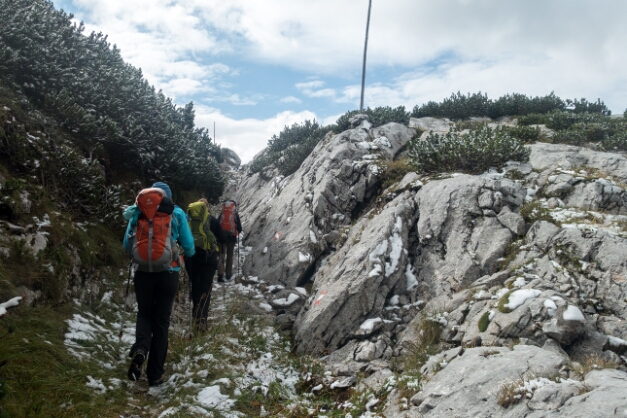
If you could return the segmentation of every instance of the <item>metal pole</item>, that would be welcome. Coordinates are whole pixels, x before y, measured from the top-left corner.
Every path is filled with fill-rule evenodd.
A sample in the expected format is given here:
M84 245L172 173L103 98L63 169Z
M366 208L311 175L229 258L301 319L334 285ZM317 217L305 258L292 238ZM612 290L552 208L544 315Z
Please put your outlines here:
M366 63L367 51L368 41L369 27L371 11L372 0L369 0L366 31L364 51L363 59L362 78L361 88L360 113L364 112L363 111L364 95L365 83Z

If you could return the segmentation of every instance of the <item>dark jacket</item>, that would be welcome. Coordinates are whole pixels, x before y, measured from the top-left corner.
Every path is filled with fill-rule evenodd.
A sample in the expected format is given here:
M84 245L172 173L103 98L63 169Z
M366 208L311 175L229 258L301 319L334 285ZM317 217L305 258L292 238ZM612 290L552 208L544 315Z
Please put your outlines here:
M211 231L214 235L218 243L222 244L228 242L228 237L226 232L222 230L219 220L213 216L209 216L210 228ZM242 226L238 226L238 230L241 231L241 227ZM239 218L237 218L237 224L239 225Z

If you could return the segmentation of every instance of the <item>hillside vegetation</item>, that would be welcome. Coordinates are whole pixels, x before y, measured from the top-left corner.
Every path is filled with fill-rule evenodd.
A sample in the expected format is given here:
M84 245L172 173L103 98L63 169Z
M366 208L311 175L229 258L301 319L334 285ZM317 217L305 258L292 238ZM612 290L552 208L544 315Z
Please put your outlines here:
M127 173L145 182L160 180L169 182L175 192L183 190L201 190L208 196L219 196L224 185L224 180L218 168L219 148L210 138L206 129L195 127L193 103L179 108L144 79L141 70L124 62L118 49L107 41L107 36L100 33L83 34L85 26L72 23L73 16L54 9L51 2L44 0L0 0L0 78L10 88L19 89L39 111L57 122L72 139L80 158L88 158L103 170L105 184L112 184L127 177ZM15 155L23 146L19 141L5 134L2 155L17 165L23 162ZM103 189L98 187L97 200L107 200ZM90 190L82 195L94 195Z
M84 381L102 365L88 365L75 358L63 345L67 319L72 317L76 304L85 303L88 309L106 317L111 314L100 310L98 300L106 290L113 303L120 303L126 258L121 245L123 231L122 208L132 202L137 191L157 180L168 182L179 205L203 195L214 201L220 197L226 181L219 167L222 152L205 130L194 126L194 108L192 103L179 107L148 83L140 70L124 62L118 49L110 44L102 33L84 34L84 25L72 23L73 16L54 9L51 2L43 0L0 0L0 304L18 295L26 296L19 305L0 318L0 334L6 344L0 344L0 416L96 416L96 410L107 416L123 407L105 407L106 397L96 397ZM73 413L59 409L63 403L77 407Z

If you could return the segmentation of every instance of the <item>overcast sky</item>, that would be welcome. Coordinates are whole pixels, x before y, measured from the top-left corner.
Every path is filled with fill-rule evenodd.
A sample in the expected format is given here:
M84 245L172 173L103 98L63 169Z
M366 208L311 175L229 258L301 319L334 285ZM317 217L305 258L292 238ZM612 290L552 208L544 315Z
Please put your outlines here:
M147 80L181 105L194 101L197 125L209 128L212 135L215 121L217 143L234 150L246 163L264 147L272 134L278 134L285 125L315 118L324 124L333 123L341 114L359 107L362 60L368 0L53 0L56 8L61 8L85 23L87 30L108 33L110 42L117 45L126 61L142 69ZM627 107L627 0L373 0L366 79L365 106L404 106L409 110L430 100L440 101L454 92L486 92L491 99L514 92L535 96L554 92L562 98L602 99L614 113L622 113Z

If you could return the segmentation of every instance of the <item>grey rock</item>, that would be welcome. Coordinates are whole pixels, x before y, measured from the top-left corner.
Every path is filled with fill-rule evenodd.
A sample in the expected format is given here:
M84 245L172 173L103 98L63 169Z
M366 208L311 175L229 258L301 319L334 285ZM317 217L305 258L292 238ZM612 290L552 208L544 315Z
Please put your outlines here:
M494 217L484 217L482 209L478 206L478 197L490 190L494 199L493 208L497 209L497 201L518 208L517 204L522 204L525 187L510 180L494 180L480 177L461 175L454 178L429 183L419 190L415 199L419 209L419 217L417 226L418 234L421 244L419 254L414 263L420 285L419 292L432 297L443 294L450 294L461 286L469 285L483 275L495 273L498 269L498 260L512 240L512 233Z
M417 128L422 130L426 132L433 131L437 133L441 133L448 132L453 124L449 119L445 118L422 117L424 118L410 118L409 127L412 128Z
M610 212L623 214L627 212L627 195L624 190L604 179L598 179L592 182L579 184L575 186L572 194L565 199L565 204L571 206L586 210L598 210L602 209Z
M32 306L33 302L41 297L41 290L34 291L24 286L21 286L16 289L18 295L22 297L22 303L26 306Z
M513 233L518 236L521 236L525 234L525 222L521 215L513 212L506 205L501 211L497 217L500 223L509 229Z
M277 315L274 319L274 323L282 330L290 330L292 327L296 319L296 316L291 314L279 314L281 315Z
M381 161L391 160L393 155L403 149L415 131L400 124L388 124L370 131L364 127L352 129L336 135L330 133L322 139L296 172L286 178L271 170L244 178L238 188L237 200L240 204L240 215L246 235L244 244L253 249L242 265L243 273L256 276L269 283L281 283L289 286L302 285L308 280L320 256L327 250L328 242L321 238L330 233L336 234L349 225L355 208L371 199L381 180ZM392 147L377 145L373 141L384 134ZM267 251L263 256L259 256L265 247ZM302 263L303 256L307 261Z
M528 243L532 243L540 248L540 250L545 251L547 250L552 239L561 229L555 225L549 222L545 221L537 221L531 226L524 240Z
M465 349L463 356L457 356L425 383L421 391L410 400L414 405L418 405L417 411L426 417L477 416L506 416L505 413L512 414L511 410L504 410L497 402L498 395L503 385L514 381L522 376L539 376L554 375L567 362L567 358L552 352L533 346L517 345L511 349L499 347Z
M420 176L415 172L410 172L404 176L402 180L394 187L397 192L406 190L411 191L416 191L420 189L424 184L420 180Z
M529 163L534 169L540 171L560 167L568 169L584 165L594 168L623 180L627 180L627 159L619 154L594 151L587 148L559 144L538 143L528 146L531 150Z
M228 148L221 148L221 152L224 162L228 167L233 168L238 168L241 164L241 160L239 156L232 150Z
M571 320L564 319L564 314L568 306L559 306L555 314L551 321L543 326L542 331L548 336L558 341L563 344L570 345L575 340L581 336L584 330L585 321Z
M328 261L317 273L311 300L299 314L295 326L295 342L299 353L319 353L328 347L332 351L344 344L350 336L355 334L365 319L381 317L386 299L391 291L404 276L408 256L402 250L406 245L410 225L414 224L415 208L411 196L401 195L386 205L381 212L370 219L364 217L352 227L345 245L329 257Z
M368 390L368 389L374 392L379 392L385 385L389 383L391 378L394 378L394 373L389 369L385 368L377 371L365 379L361 380L359 384L357 385L356 390L362 392Z
M396 159L405 148L408 141L415 135L416 131L415 129L396 123L389 123L387 124L370 130L370 136L378 146L380 151L386 155L386 159L391 160ZM386 138L382 142L378 138Z
M602 369L604 370L593 370L586 375L582 392L579 396L570 397L559 411L562 416L599 418L616 416L619 411L624 413L625 405L627 405L627 400L625 396L627 392L627 373L617 370ZM538 414L532 416L537 417L543 416Z
M351 128L355 129L356 128L360 128L369 129L370 125L368 115L364 114L356 114L349 119L349 121Z

